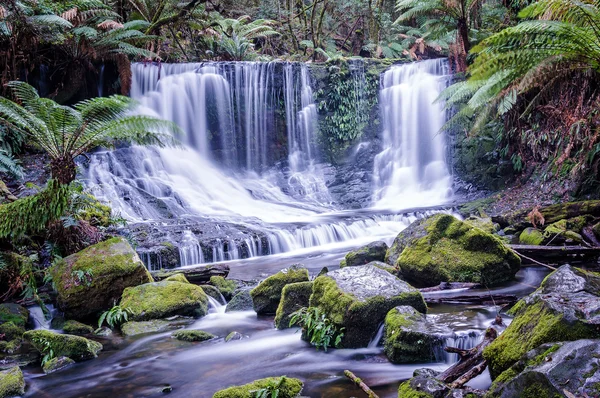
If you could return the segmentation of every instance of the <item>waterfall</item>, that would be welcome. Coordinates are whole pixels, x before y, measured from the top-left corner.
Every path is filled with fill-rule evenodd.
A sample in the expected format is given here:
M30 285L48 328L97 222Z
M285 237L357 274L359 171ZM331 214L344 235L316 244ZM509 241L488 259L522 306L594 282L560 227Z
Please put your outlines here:
M436 59L392 67L384 73L381 82L380 100L383 123L383 151L376 156L374 164L374 206L380 208L404 208L439 204L447 202L451 194L451 177L445 157L445 137L441 130L446 120L444 105L435 101L439 94L447 85L449 78L449 69L446 59Z

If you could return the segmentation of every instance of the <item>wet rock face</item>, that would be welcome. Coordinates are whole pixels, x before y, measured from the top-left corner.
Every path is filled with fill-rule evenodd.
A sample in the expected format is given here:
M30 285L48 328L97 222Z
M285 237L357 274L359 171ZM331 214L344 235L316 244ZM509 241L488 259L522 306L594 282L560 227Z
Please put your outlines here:
M194 322L194 318L184 317L175 317L174 319L171 318L167 319L156 319L148 321L132 321L124 323L121 327L121 331L124 336L133 336L142 334L163 332L165 331L172 330L187 326Z
M243 290L234 296L228 304L227 304L225 312L248 311L253 310L253 303L252 298L249 290Z
M309 279L308 270L299 266L293 266L267 278L256 287L250 291L253 302L254 310L259 314L275 314L279 305L283 288L288 284L300 282L307 282Z
M409 284L397 278L388 272L371 265L348 267L330 272L315 279L309 306L319 308L335 325L338 329L345 328L344 335L340 347L349 348L366 347L376 333L379 326L389 311L396 306L405 305L411 306L422 313L426 312L426 305L420 292Z
M418 287L428 287L437 285L442 282L469 282L480 283L490 286L511 280L520 268L520 259L513 251L506 247L500 239L491 234L446 214L437 214L416 221L398 235L386 255L386 262L396 266L406 280Z
M309 306L309 300L312 293L313 282L307 281L309 282L300 282L286 285L282 291L282 297L277 310L275 320L275 325L277 329L285 329L290 327L289 325L291 318L291 314L300 309Z
M510 368L501 374L493 384L488 394L490 398L543 397L565 396L565 390L576 396L585 397L596 397L600 395L600 340L580 340L571 342L544 344L529 352Z
M383 262L388 248L387 244L382 241L377 241L371 243L356 250L349 252L341 262L340 267L364 265L374 261Z
M435 361L435 349L442 346L445 338L453 335L451 328L436 325L435 322L428 321L425 315L420 313L410 306L398 306L389 311L385 319L384 347L386 355L392 363L405 363Z
M22 337L29 342L41 353L45 353L50 348L53 352L55 356L64 356L70 358L75 361L81 361L96 358L98 353L102 350L103 346L98 342L79 336L57 333L46 330L39 329L26 332Z
M58 294L58 302L60 307L64 312L66 318L77 320L84 320L112 307L120 298L125 288L135 286L152 281L152 278L136 253L128 242L123 238L113 238L89 247L64 259L50 269Z
M538 290L520 301L510 311L515 317L503 334L485 349L484 356L488 362L491 374L494 379L521 358L526 353L542 344L551 342L568 341L597 337L600 329L600 274L575 268L565 264L547 277L542 283Z

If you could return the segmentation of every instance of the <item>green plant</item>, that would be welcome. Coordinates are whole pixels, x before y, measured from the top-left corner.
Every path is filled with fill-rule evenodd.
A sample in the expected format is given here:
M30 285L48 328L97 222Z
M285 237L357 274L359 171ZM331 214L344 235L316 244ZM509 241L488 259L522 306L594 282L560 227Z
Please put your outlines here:
M92 286L93 277L93 273L91 269L86 269L88 270L73 270L71 273L71 277L75 286L79 286L84 285L88 287Z
M133 314L132 310L127 307L122 307L119 305L114 305L111 309L102 313L99 319L98 323L98 327L102 327L102 326L105 321L111 328L115 328L128 321L129 316Z
M236 19L225 19L217 20L216 22L222 34L221 40L219 44L231 60L240 61L251 59L255 54L253 53L254 47L253 41L257 39L261 39L280 34L273 29L274 21L259 19L249 22L250 16L242 16Z
M42 148L51 158L51 172L54 179L61 184L68 184L75 180L76 174L75 158L98 146L111 147L118 141L133 142L139 144L163 145L175 142L171 134L180 131L174 123L147 116L129 114L136 103L124 96L101 97L79 102L73 107L63 106L49 99L41 98L33 87L23 82L13 81L8 84L16 98L23 106L4 98L0 98L0 120L29 138L31 142Z
M344 335L344 328L338 329L336 325L317 307L304 307L291 314L290 327L296 325L301 326L309 341L318 349L323 348L326 352L329 346L337 347L340 343Z
M6 174L14 178L19 179L23 176L21 168L17 160L16 160L8 153L4 150L0 148L0 174Z
M282 376L276 381L270 381L268 385L258 390L250 391L251 394L253 394L253 398L278 398L280 392L280 388L281 388L286 379L286 376Z
M35 337L33 343L38 347L40 347L40 350L43 355L41 362L42 367L48 362L56 357L51 342L44 338L40 337Z

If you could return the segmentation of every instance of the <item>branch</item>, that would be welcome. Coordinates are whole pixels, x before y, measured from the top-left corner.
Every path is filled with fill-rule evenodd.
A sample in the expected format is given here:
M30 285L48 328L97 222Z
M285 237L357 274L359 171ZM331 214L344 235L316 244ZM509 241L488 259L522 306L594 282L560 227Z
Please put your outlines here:
M358 386L367 394L369 398L379 398L363 381L350 371L349 370L345 370L344 372L345 376L349 378L351 380Z

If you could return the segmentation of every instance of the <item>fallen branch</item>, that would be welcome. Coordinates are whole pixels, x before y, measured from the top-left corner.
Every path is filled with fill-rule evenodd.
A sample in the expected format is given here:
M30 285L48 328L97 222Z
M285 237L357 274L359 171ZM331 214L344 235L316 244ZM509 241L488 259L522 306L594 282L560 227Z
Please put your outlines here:
M524 255L513 249L513 250L517 255L534 263L548 268L552 270L556 270L556 268L547 264L540 262L534 259Z
M349 378L351 380L357 385L367 394L369 398L379 398L363 381L350 371L349 370L345 370L344 372L345 376Z

